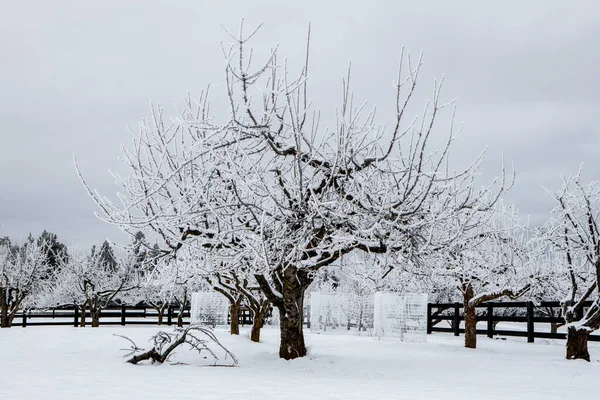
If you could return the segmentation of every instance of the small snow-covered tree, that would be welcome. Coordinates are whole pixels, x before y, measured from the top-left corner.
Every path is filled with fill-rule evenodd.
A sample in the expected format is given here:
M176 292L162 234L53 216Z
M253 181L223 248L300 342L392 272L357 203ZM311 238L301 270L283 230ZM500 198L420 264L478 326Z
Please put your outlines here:
M71 255L66 263L61 266L56 278L56 282L50 295L46 297L48 302L52 304L74 304L80 308L82 317L81 326L85 326L85 310L89 308L92 327L98 327L101 311L110 305L120 293L132 290L138 286L138 282L133 272L134 258L129 256L116 257L116 264L107 261L97 252L93 252L88 255L81 253Z
M0 327L5 328L11 326L17 312L22 306L24 301L33 294L41 290L42 285L49 284L47 256L45 241L26 240L22 246L12 246L10 242L0 245Z
M583 359L591 361L587 345L589 334L600 327L600 232L598 224L600 224L600 182L594 182L584 185L581 181L581 170L579 173L564 180L562 189L550 193L557 203L548 222L545 227L546 237L560 257L558 263L560 268L568 278L561 302L562 306L562 315L567 325L567 338L566 355L567 359ZM591 306L585 308L586 301L592 301Z
M335 111L332 128L322 126L320 113L311 109L312 102L308 93L309 72L308 53L295 78L291 77L291 67L273 51L262 65L255 66L248 43L255 33L245 36L242 25L226 57L224 93L230 107L226 117L219 121L212 115L206 92L197 103L189 99L174 118L165 120L162 109L154 108L150 119L143 121L134 136L132 147L122 149L124 162L129 171L128 176L115 176L122 189L119 206L87 188L102 212L101 218L133 234L139 230L151 231L163 239L166 252L176 253L184 246L210 252L215 259L226 260L225 265L233 265L240 260L250 260L254 276L265 296L280 312L280 358L289 359L305 356L306 350L302 328L304 295L317 272L355 251L383 254L394 253L404 262L418 263L424 255L447 243L447 235L440 241L438 225L453 229L449 221L470 210L490 207L497 197L487 195L491 188L476 189L474 179L482 157L476 158L469 167L454 174L447 167L450 148L455 136L454 113L448 114L446 139L437 149L430 146L442 111L447 105L440 96L443 79L434 81L432 99L426 103L421 115L413 118L407 115L421 69L421 57L416 60L402 53L398 77L392 96L396 111L389 122L376 123L375 110L368 111L365 103L357 103L350 88L350 71L343 81L341 104Z
M506 297L516 300L531 289L537 265L534 243L530 240L526 229L519 222L515 208L507 209L500 205L494 210L488 210L481 212L474 210L472 214L465 215L465 219L459 222L466 233L441 253L443 257L436 269L440 278L457 288L463 299L465 324L465 348L476 348L476 307L482 303Z
M133 291L132 296L135 300L133 302L137 303L142 302L156 311L158 316L158 325L163 325L163 318L172 300L172 296L170 291L165 290L164 286L161 280L156 279L152 276L144 280L146 281Z

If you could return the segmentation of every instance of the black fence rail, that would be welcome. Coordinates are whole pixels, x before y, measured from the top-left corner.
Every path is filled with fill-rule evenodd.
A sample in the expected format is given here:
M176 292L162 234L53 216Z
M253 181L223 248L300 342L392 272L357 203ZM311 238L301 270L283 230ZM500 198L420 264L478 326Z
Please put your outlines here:
M552 324L556 326L564 324L564 320L560 315L560 302L542 302L538 304L531 302L489 302L476 306L477 314L476 318L477 322L486 321L486 329L477 329L477 334L487 335L487 337L502 336L526 337L529 343L533 343L535 338L556 339L566 339L566 333L558 332L544 332L535 330L535 324ZM427 333L438 332L453 333L456 337L465 331L460 325L464 320L463 303L429 303L427 309ZM526 324L526 330L518 330L496 329L497 322L513 322ZM451 327L441 327L435 326L443 321L449 321ZM589 341L600 341L600 335L589 335ZM510 313L501 313L495 314L495 310L505 310L509 309ZM592 302L584 303L584 308L590 306Z
M13 326L21 325L22 327L33 326L72 326L77 327L81 325L81 320L82 312L77 307L67 308L66 307L38 310L22 310L17 313L13 322ZM136 306L120 305L122 306L110 306L100 311L99 325L157 325L159 320L159 313L155 310L144 305ZM166 308L163 317L163 323L169 325L176 324L180 310L178 306L171 306ZM184 325L189 324L190 312L190 308L186 307L183 312L182 316ZM91 315L89 310L86 310L86 324L91 324Z
M13 326L72 326L77 327L81 326L81 310L77 307L61 307L39 310L22 310L18 311L13 322ZM146 305L121 305L117 306L110 306L100 311L99 325L158 325L159 315L157 310ZM172 305L165 309L162 319L163 324L170 325L177 324L180 310L179 305ZM251 325L253 321L253 314L251 309L247 307L240 307L238 314L239 325ZM182 320L183 325L190 325L191 310L189 306L183 309ZM91 312L86 309L86 325L91 324ZM306 314L303 325L310 328L310 320ZM226 320L228 325L231 321L231 313ZM267 318L271 317L270 312Z

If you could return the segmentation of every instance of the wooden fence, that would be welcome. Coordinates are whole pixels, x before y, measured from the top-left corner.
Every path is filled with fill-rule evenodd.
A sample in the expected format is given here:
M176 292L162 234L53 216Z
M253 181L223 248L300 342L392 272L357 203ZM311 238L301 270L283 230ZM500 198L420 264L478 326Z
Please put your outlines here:
M76 327L80 326L81 311L76 307L65 308L65 307L40 310L22 310L17 313L13 322L13 326L72 326ZM158 325L158 311L145 305L132 306L126 305L110 306L101 311L99 322L102 325ZM163 316L163 324L169 325L176 324L179 312L179 306L175 305L167 307ZM238 314L238 320L241 325L251 325L253 322L253 315L252 310L246 307L242 307ZM185 307L182 317L184 325L188 325L190 316L190 307ZM88 309L86 312L86 324L91 324L91 316ZM305 315L304 325L310 328L309 318ZM229 324L232 316L229 314L227 322Z
M13 322L13 326L72 326L76 327L80 326L81 311L77 307L67 308L62 307L58 308L39 310L23 310L17 313ZM123 306L111 306L101 311L99 322L102 325L158 325L158 312L153 309L146 306ZM165 311L162 322L168 325L176 324L179 311L179 306L170 306ZM184 324L189 324L190 308L186 307L183 312ZM88 309L86 312L86 324L91 324L91 316Z
M533 343L535 338L558 339L566 339L566 333L558 332L536 331L535 324L564 324L564 320L560 315L560 302L542 302L537 305L532 302L489 302L477 306L477 321L486 321L486 329L477 329L477 334L487 335L490 339L496 336L507 336L526 337L528 342ZM461 321L465 321L462 313L463 303L429 303L427 309L427 333L439 332L453 333L456 337L465 331L461 327ZM526 330L518 330L496 329L497 322L513 322L525 324ZM435 326L443 321L450 321L450 327L441 327ZM600 341L600 335L589 335L589 341ZM495 314L494 310L507 310L511 311ZM589 307L592 302L588 302L584 307Z

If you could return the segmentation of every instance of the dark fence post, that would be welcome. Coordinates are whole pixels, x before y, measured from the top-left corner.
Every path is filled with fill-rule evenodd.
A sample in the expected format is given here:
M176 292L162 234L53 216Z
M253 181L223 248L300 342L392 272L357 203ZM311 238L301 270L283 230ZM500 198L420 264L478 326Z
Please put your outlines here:
M167 310L167 325L172 325L172 318L173 308L170 304Z
M432 305L433 304L429 303L427 305L427 334L431 334L432 332Z
M460 322L460 303L456 302L454 306L454 327L453 325L454 331L454 336L459 336Z
M27 313L25 309L23 309L22 312L22 326L24 329L27 325Z
M492 303L488 303L487 308L487 337L489 338L493 338L494 334L493 315L493 305Z
M78 307L76 304L74 307L74 327L78 327L79 325L79 312Z
M527 342L530 343L534 343L534 309L533 302L529 301L527 303Z
M122 305L121 310L121 326L125 326L126 324L126 306L124 305Z

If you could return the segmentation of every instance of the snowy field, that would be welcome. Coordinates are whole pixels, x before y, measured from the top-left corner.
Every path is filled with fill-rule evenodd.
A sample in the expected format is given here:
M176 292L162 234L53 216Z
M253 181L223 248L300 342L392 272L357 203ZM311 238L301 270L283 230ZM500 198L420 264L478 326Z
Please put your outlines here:
M600 345L591 343L592 362L564 360L564 341L537 340L536 344L528 344L522 339L497 340L480 337L477 351L462 348L462 339L446 334L429 335L427 344L410 344L355 336L306 334L309 356L299 360L289 361L279 360L277 354L278 330L264 328L262 344L251 343L243 331L239 337L232 337L222 330L217 330L218 338L239 358L239 366L234 368L209 367L204 365L207 361L195 354L181 349L172 361L186 364L155 366L149 364L136 366L125 363L121 349L128 347L128 343L113 333L127 335L143 347L157 327L109 327L79 329L62 327L14 328L0 330L0 384L2 399L169 399L378 399L590 399L598 397L593 388L600 373Z

